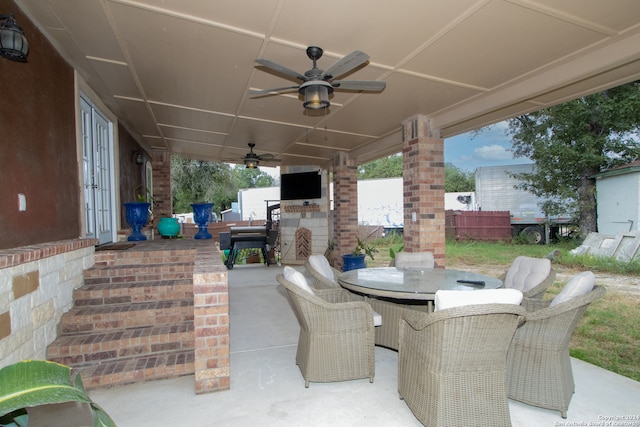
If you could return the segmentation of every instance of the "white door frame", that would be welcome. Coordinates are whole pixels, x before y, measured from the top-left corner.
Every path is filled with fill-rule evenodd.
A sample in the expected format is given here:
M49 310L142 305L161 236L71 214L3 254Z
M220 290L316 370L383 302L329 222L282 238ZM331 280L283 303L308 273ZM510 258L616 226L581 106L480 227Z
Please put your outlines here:
M79 96L80 112L80 134L81 180L83 235L90 238L97 238L101 244L117 241L115 181L115 145L113 127L113 122L82 92Z

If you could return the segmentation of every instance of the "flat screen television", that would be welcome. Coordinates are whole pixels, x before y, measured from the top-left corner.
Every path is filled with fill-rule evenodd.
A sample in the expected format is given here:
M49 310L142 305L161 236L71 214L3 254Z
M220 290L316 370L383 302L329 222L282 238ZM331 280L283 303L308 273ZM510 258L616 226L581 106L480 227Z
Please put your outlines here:
M311 171L313 172L290 173L281 175L281 181L280 185L281 189L281 200L302 200L317 199L321 198L321 180L322 176L320 171Z

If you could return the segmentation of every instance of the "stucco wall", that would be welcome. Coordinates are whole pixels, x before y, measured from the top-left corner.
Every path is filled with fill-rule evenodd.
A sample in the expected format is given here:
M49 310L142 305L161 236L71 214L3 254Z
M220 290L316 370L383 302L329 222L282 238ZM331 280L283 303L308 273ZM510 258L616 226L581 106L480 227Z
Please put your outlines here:
M27 64L0 58L0 74L2 81L0 96L0 223L2 230L0 249L78 237L80 232L79 213L78 169L76 151L74 107L74 74L72 69L12 1L0 0L0 13L14 12L16 21L23 29L30 45L30 52ZM26 211L18 212L18 193L26 196Z
M77 238L83 235L81 197L76 130L76 108L74 71L12 0L0 0L0 13L13 12L17 23L22 27L30 47L28 62L21 63L0 58L0 75L3 79L0 94L0 236L0 250L41 243ZM141 151L145 160L150 160L150 154L146 152L121 124L115 130L118 134L118 187L121 202L131 201L136 186L144 184L144 165L135 164L134 152ZM25 194L27 210L21 212L18 208L18 194ZM126 227L123 206L117 206L121 213L121 226Z

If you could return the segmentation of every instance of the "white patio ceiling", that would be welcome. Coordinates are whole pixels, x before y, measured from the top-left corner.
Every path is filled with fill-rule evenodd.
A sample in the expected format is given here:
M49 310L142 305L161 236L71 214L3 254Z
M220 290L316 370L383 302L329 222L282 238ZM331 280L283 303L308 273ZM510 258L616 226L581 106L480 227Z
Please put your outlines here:
M640 0L403 0L376 2L369 0L327 0L320 2L279 0L15 0L142 144L195 158L239 163L253 141L258 154L272 153L285 164L326 165L337 151L344 151L361 163L401 151L401 122L416 113L430 117L432 126L448 138L517 115L640 78ZM335 93L328 112L315 115L306 114L296 93L251 99L248 90L287 86L293 82L257 69L255 60L263 57L302 73L312 67L304 50L312 44L326 50L318 65L324 69L353 50L362 50L370 56L369 65L351 74L349 80L386 80L387 88L380 94Z

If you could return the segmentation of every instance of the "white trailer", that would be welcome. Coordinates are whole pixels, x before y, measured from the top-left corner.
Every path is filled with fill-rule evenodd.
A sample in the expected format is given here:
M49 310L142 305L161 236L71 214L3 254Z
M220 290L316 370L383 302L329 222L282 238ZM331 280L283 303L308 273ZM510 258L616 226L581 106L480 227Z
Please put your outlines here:
M512 235L524 234L533 243L543 244L548 240L549 236L553 237L559 234L564 234L573 221L570 214L546 217L540 207L544 200L527 191L514 188L521 182L508 174L528 173L533 171L534 164L485 167L478 167L475 172L476 194L476 210L489 211L510 211Z

